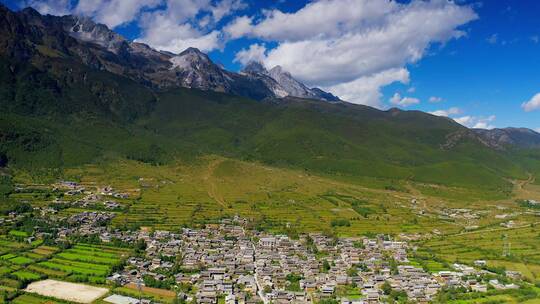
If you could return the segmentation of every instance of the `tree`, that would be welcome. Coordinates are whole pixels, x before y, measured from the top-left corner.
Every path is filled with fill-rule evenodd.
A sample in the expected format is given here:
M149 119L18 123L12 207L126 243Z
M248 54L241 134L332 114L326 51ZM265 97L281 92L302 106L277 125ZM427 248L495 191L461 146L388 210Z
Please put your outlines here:
M144 239L141 239L137 241L135 245L135 249L137 252L141 252L145 251L146 247L146 243Z
M352 267L347 270L347 274L349 277L353 277L358 276L357 268L353 266L354 267Z
M390 295L391 291L392 293L392 288L389 282L387 281L385 281L381 288L381 289L385 295Z
M391 274L393 275L397 275L399 273L398 269L398 265L396 261L394 260L396 259L391 258L389 262L390 266Z
M324 260L323 263L323 272L327 272L329 271L331 267L328 261L326 260Z
M0 152L0 167L6 167L8 162L8 158L7 157L3 152Z

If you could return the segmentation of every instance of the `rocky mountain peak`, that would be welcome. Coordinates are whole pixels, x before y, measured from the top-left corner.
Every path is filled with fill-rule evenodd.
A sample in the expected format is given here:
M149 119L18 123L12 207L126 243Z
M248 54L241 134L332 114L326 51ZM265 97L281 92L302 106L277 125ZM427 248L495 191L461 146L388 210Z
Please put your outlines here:
M261 62L255 61L250 61L242 70L242 72L248 74L264 74L264 75L268 74L268 71L267 70Z
M179 54L171 58L170 60L173 65L172 66L173 69L201 69L210 68L214 69L219 67L213 63L207 55L203 53L197 48L190 47Z
M193 47L188 48L179 54L157 50L143 43L129 41L103 24L96 23L90 18L81 16L69 15L59 17L50 15L44 16L32 8L15 13L0 5L0 14L7 16L0 19L1 30L0 43L6 45L4 53L26 60L34 56L46 58L51 54L60 53L94 69L104 70L127 77L148 86L160 88L185 87L224 92L260 100L280 98L288 96L326 100L334 96L320 90L310 89L296 80L287 72L279 66L272 69L273 76L261 62L252 62L240 73L227 71L224 67L213 62L208 55ZM45 53L35 49L31 45L44 45Z
M39 17L41 16L39 12L33 8L31 7L26 7L20 11L21 14L27 16ZM2 9L7 9L1 4L0 4Z
M61 17L62 19L64 30L71 36L79 40L97 44L116 54L125 46L128 44L125 38L111 30L104 24L95 23L90 17L69 15Z
M278 65L277 65L270 69L269 73L273 75L284 75L292 78L292 76L288 71L284 70L282 66Z
M209 59L207 55L199 50L198 48L193 47L189 47L183 51L178 55L183 56L191 56L198 57L205 60L209 61Z

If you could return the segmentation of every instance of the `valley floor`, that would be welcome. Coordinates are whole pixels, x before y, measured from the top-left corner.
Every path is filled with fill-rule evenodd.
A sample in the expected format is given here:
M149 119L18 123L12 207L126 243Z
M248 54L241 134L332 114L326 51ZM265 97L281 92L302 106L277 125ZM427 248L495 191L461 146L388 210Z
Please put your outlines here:
M177 231L180 227L198 227L236 216L248 219L253 229L288 235L293 238L305 232L321 232L328 236L345 237L374 236L378 234L387 234L415 245L412 262L429 272L446 271L453 262L470 265L479 260L485 261L491 271L516 271L521 278L534 284L540 282L540 210L536 204L524 205L523 201L540 202L540 186L534 178L514 182L512 194L495 193L489 189L449 187L401 180L317 176L304 171L279 168L214 156L208 156L188 164L178 161L175 165L153 166L134 161L121 160L66 169L63 179L76 181L83 187L118 193L110 210L115 215L111 223L113 227L132 230L149 229ZM37 190L13 192L9 197L10 202L28 202L35 207L46 207L50 202L48 184L36 184L31 176L24 172L14 172L14 182L24 188ZM491 301L520 302L519 297L511 294L491 294L483 298L455 300L455 303L482 303ZM72 216L98 210L92 205L72 205L58 211L60 216ZM76 193L69 200L78 200L81 196ZM527 303L537 303L529 299Z

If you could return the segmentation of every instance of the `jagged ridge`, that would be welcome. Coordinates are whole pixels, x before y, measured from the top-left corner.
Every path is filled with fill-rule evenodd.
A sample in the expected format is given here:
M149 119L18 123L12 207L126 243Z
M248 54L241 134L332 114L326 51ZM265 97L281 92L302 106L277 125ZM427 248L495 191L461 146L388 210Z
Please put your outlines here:
M4 17L10 20L4 29L13 24L19 24L21 29L33 28L31 32L17 31L19 41L31 41L31 45L19 46L17 52L27 59L37 55L48 57L54 54L74 58L93 68L107 71L127 77L149 86L159 88L187 87L239 95L259 100L289 96L335 101L340 100L327 92L312 91L292 78L289 73L277 74L278 82L272 80L267 77L259 77L231 72L214 63L207 55L194 48L189 48L179 54L158 51L145 44L127 40L104 25L95 23L91 18L71 15L59 17L49 15L43 16L30 7L14 14L3 6L1 12Z

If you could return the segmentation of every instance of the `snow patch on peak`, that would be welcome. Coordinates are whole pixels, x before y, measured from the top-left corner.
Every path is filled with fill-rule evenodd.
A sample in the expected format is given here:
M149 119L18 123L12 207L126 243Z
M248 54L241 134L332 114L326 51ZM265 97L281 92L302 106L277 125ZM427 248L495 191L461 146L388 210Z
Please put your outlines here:
M201 69L208 66L213 64L208 56L195 48L188 48L178 55L171 57L169 61L172 63L171 69L176 69L176 68L185 70L190 69ZM219 67L216 65L217 69Z
M94 43L99 45L114 53L118 53L122 46L127 43L124 37L110 30L106 25L95 23L91 18L82 16L64 16L64 29L73 37L82 41Z
M171 70L172 69L177 69L175 68L182 69L188 69L191 65L191 63L186 56L175 56L170 59L170 61L172 64Z

